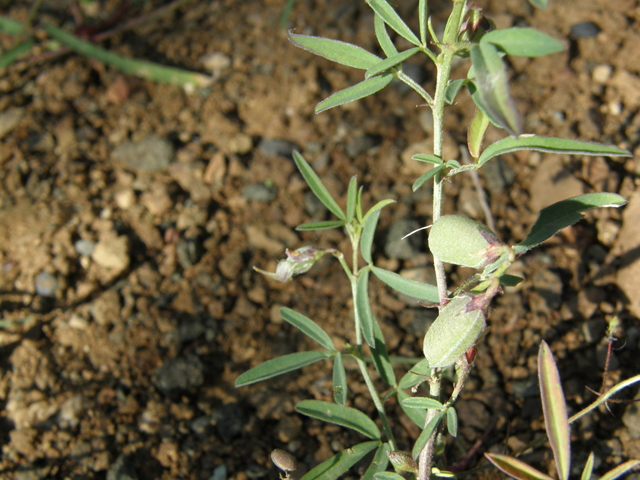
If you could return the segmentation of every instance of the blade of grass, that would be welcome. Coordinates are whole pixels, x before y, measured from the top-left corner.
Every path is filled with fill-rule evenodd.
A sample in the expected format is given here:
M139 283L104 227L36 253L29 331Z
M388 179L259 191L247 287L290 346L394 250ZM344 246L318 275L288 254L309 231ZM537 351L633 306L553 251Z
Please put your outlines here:
M114 67L125 73L152 81L189 87L204 87L210 85L213 79L209 76L172 67L167 67L143 60L128 58L108 51L65 31L47 24L44 29L50 36L76 52Z

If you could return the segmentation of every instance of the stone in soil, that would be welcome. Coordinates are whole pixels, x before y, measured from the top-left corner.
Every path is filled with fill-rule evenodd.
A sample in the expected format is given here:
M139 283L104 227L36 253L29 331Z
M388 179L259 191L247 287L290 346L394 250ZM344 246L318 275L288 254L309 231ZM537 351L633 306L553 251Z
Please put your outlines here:
M138 171L153 172L157 172L165 170L169 166L173 159L174 155L174 149L171 143L167 140L157 135L151 135L138 143L126 143L117 147L111 154L111 158L114 163L120 164L127 168Z
M202 385L204 381L204 366L200 360L194 356L168 359L163 365L156 370L154 377L154 383L163 393L168 394L181 391L187 391Z

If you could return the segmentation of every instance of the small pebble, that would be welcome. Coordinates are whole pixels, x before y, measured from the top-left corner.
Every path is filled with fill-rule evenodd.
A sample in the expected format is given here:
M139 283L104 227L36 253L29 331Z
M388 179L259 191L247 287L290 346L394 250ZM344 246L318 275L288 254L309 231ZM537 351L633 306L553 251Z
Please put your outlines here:
M42 270L38 275L35 280L35 288L36 294L45 297L54 297L55 293L58 288L58 283L56 277L48 272Z
M279 156L290 159L294 150L300 150L300 147L294 143L285 140L275 139L262 139L258 145L258 151L264 156L269 158Z
M85 240L77 240L74 244L74 248L77 253L81 256L86 257L90 257L92 254L95 247L95 242Z
M596 24L590 21L573 24L570 29L570 36L575 39L585 38L589 38L597 36L601 30Z
M593 68L592 73L592 77L593 81L599 84L604 84L608 81L611 76L613 69L613 67L609 65L598 65Z

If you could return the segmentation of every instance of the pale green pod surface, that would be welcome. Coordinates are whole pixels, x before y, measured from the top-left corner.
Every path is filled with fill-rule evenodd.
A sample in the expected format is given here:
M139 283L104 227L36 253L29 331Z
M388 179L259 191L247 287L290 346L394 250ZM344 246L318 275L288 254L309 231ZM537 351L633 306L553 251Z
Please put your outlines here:
M444 368L454 364L471 347L475 344L485 327L485 315L482 309L477 309L466 311L468 307L472 307L469 303L474 299L470 296L453 298L442 311L427 332L424 341L423 349L426 358L431 368Z
M488 227L468 218L454 215L448 215L440 218L435 222L430 230L428 241L429 247L434 256L443 262L480 269L492 263L508 251L509 247L498 239Z

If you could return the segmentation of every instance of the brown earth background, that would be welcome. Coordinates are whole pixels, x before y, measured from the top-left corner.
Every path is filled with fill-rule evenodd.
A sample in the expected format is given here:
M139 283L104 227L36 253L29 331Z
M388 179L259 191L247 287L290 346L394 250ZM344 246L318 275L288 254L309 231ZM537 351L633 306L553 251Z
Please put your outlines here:
M373 97L317 115L312 111L319 100L362 79L362 72L338 66L293 47L278 27L283 1L197 0L167 16L111 38L102 44L113 52L214 75L213 85L192 91L136 79L72 53L36 63L22 62L0 72L0 372L0 477L22 479L276 479L269 457L272 448L285 448L297 457L301 474L331 455L363 440L357 434L299 416L293 408L300 399L332 399L331 367L323 362L261 384L235 390L237 375L277 355L317 348L280 318L278 308L288 305L325 327L337 346L354 341L349 284L337 262L327 259L291 283L277 284L252 271L252 265L272 270L285 251L310 244L338 248L349 256L349 244L340 230L299 234L294 227L306 221L332 218L311 195L294 166L290 151L299 149L343 206L350 177L359 175L365 207L388 197L398 202L382 212L374 249L375 264L427 282L434 277L424 235L399 243L397 237L431 221L431 194L427 187L412 194L411 184L424 168L409 157L431 151L433 119L416 94L395 83ZM568 156L522 152L491 161L479 174L500 238L512 244L522 240L540 208L567 197L595 191L614 191L631 200L624 209L599 209L518 261L510 271L526 280L494 301L488 334L480 345L476 367L459 402L460 435L446 453L450 465L482 438L480 451L517 452L544 429L537 389L536 356L541 339L549 343L558 362L571 414L595 399L603 378L607 321L617 314L622 322L607 381L608 386L638 373L640 296L640 167L635 159ZM640 5L632 0L552 1L548 11L533 10L525 0L478 1L499 28L530 25L554 36L568 45L565 52L540 59L509 58L512 91L527 132L612 143L634 152L640 144ZM611 404L611 413L600 409L572 427L574 477L579 475L589 453L594 450L599 475L628 458L640 458L640 414L634 405ZM296 32L342 39L376 52L372 11L361 1L297 0L289 24ZM421 357L423 335L435 314L372 280L370 295L391 355ZM460 175L446 185L445 213L459 213L486 222L472 176ZM473 106L465 91L446 112L445 156L460 159ZM409 449L420 432L390 400L394 432L402 448ZM347 364L351 388L348 404L375 416L373 406L354 366ZM44 2L39 21L75 28L66 2ZM121 7L122 1L83 4L88 23L99 22ZM410 60L404 70L433 92L434 67ZM540 469L554 476L551 453L544 447L526 458ZM442 31L451 2L430 1L436 31ZM400 13L417 32L417 1L398 0ZM7 16L25 20L31 4L4 2ZM126 14L130 19L163 5L158 1L134 3ZM461 283L471 271L451 269L452 282ZM465 77L465 61L459 62L451 78ZM506 135L491 127L486 144ZM476 478L503 478L494 470L485 470ZM0 35L0 48L11 48L12 38ZM346 476L358 479L358 465Z

